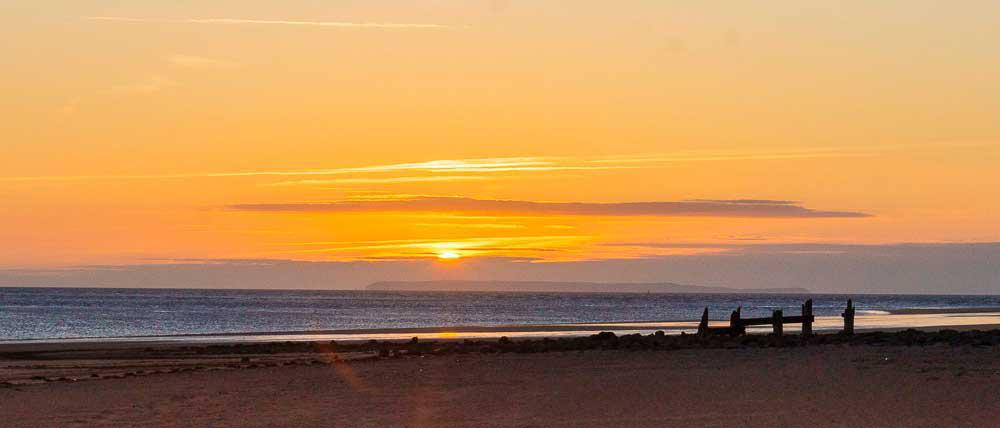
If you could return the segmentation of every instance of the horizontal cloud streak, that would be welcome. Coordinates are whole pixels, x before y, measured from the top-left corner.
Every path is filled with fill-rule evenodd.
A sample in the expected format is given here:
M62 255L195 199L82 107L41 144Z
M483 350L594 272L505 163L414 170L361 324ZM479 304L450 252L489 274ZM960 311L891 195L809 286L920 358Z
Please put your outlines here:
M672 158L649 157L645 158L625 157L590 158L574 157L523 157L510 157L454 159L442 159L417 162L395 163L362 166L293 170L227 171L162 174L104 175L48 175L0 177L1 182L66 181L185 179L269 177L314 177L344 175L359 176L411 173L454 174L491 174L533 172L576 171L606 171L662 168L677 162L693 161L692 159L680 157ZM183 57L171 60L178 63L203 64L214 61L206 58Z
M316 212L339 213L362 212L447 212L543 215L618 216L684 216L729 217L794 218L848 218L869 217L869 214L845 211L822 211L810 209L784 201L672 201L604 203L568 202L544 202L509 200L489 200L455 197L423 197L414 199L392 200L342 201L326 203L252 204L233 205L228 208L244 211L275 212Z
M750 153L732 152L709 153L700 155L695 152L687 154L631 156L611 156L592 158L566 156L447 159L416 162L321 169L196 172L165 174L97 175L52 175L0 176L0 182L73 181L123 180L194 179L256 177L278 177L388 174L409 171L442 174L455 174L466 173L477 174L531 172L631 170L665 168L677 163L742 160L790 160L823 156L869 156L881 153L873 149L866 153L858 149L828 149L818 150L803 149L786 151L763 151ZM154 79L152 84L132 85L131 89L147 92L174 82ZM188 57L167 59L173 63L198 64L206 65L214 60L203 58ZM122 21L127 22L154 22L150 20L135 18L95 17L89 19ZM900 146L895 149L915 150L922 147L930 149L938 146ZM990 146L997 143L984 143L977 145L963 145L952 142L951 146L968 147Z
M107 16L86 17L87 20L98 21L126 22L139 23L175 23L198 24L245 25L273 25L342 28L379 29L439 29L450 28L449 26L438 24L410 23L385 23L363 22L326 21L267 20L224 18L180 19L155 19Z
M314 185L351 184L387 184L410 183L444 182L477 181L490 180L492 177L480 176L446 176L396 177L350 178L334 179L320 179L288 181L278 182L270 185L275 186Z
M571 166L559 164L556 159L546 158L512 157L510 158L489 158L454 160L436 160L424 162L390 164L355 167L332 168L326 169L245 171L135 175L87 175L69 176L51 175L0 177L0 181L17 182L50 181L131 180L171 179L224 178L257 177L297 177L374 174L413 171L436 173L480 173L526 171L577 170L585 169L602 170L619 168L603 166Z

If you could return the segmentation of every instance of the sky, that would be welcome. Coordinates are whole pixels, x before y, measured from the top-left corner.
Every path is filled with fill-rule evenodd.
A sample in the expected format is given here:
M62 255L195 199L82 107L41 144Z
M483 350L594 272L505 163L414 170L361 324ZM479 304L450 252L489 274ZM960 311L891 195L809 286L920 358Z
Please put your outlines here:
M1000 29L1000 4L994 1L762 2L483 0L361 1L7 0L0 10L0 243L0 285L357 288L375 280L435 278L660 281L749 288L785 286L848 292L998 293L1000 285Z

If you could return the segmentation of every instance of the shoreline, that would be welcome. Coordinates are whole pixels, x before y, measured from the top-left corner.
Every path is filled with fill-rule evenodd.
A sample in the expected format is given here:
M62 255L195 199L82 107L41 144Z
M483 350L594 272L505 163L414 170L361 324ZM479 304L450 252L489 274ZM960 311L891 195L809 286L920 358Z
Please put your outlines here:
M280 343L312 344L327 343L331 341L313 337L308 339L288 341L264 337L259 340L207 341L127 341L46 342L0 343L0 361L4 361L3 354L9 354L117 350L152 349L169 349L190 347L242 346L270 345ZM861 328L856 328L856 334L875 333L897 333L909 330L926 333L937 333L943 331L970 332L980 332L1000 330L1000 324L983 324L979 325L946 325L927 327ZM365 339L331 340L339 344L354 345L366 343L372 340L386 344L404 344L416 337L420 340L437 343L453 343L471 340L476 341L494 341L506 336L490 335L486 336L431 337L406 335L387 339ZM589 334L579 334L555 336L551 335L515 336L511 340L542 340L583 338ZM599 329L586 331L593 334L605 332L627 335L634 334L652 334L653 332L644 333L637 330L620 330ZM767 336L767 332L751 331L747 336ZM797 330L786 336L797 338ZM829 331L820 331L823 335L836 334Z
M284 342L310 343L331 342L350 344L364 343L372 340L391 343L408 341L415 337L420 339L446 342L466 340L495 340L505 336L511 339L530 340L583 337L600 332L647 335L660 331L667 335L694 334L697 329L697 321L658 321L654 322L628 322L527 325L435 327L372 329L237 333L81 338L0 340L0 353L23 352L47 352L71 350L124 349L143 347L168 348L172 347L279 343ZM900 313L856 316L856 332L895 332L910 330L930 332L944 330L968 331L1000 329L1000 308L976 308L976 312L967 312L957 309L915 309ZM842 327L841 317L817 316L813 329L821 334L837 333ZM747 329L749 334L758 335L770 333L770 326L758 326ZM791 335L800 332L800 325L787 325L784 330ZM725 326L729 321L712 319L711 326Z
M886 311L891 314L905 315L924 314L956 314L979 313L1000 313L1000 308L992 307L984 307L980 308L914 308L890 310Z

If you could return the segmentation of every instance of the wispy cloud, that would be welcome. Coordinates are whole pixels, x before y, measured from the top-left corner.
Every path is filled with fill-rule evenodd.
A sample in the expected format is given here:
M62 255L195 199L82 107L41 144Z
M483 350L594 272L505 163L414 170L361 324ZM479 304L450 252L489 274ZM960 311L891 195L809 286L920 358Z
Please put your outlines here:
M385 184L408 183L445 182L476 181L490 180L493 177L481 176L457 175L455 176L445 175L443 176L418 176L388 177L354 178L299 180L278 182L269 184L273 186L317 185L346 184Z
M608 167L597 167L581 165L566 165L562 158L532 157L508 157L506 158L490 158L447 160L436 160L423 162L382 165L344 169L345 172L377 172L410 171L416 170L439 173L452 172L498 172L521 171L547 171L577 168L584 169L607 169Z
M259 177L296 177L381 174L411 172L442 174L480 174L525 171L608 170L633 167L614 165L585 165L563 158L527 157L512 157L508 158L487 158L452 160L439 160L411 163L402 163L326 169L246 171L139 175L88 175L66 176L53 175L6 177L0 177L0 181L67 181L114 180L171 179L213 178ZM167 82L157 81L163 84Z
M453 254L463 257L489 257L493 256L510 257L523 257L535 255L539 253L562 253L579 242L591 240L591 236L559 235L540 236L476 237L453 239L417 239L335 242L307 242L290 244L292 248L278 254L308 257L323 256L333 256L338 259L351 260L390 260L438 257L443 254Z
M241 25L271 25L337 28L376 29L441 29L450 28L449 26L440 24L414 23L361 22L335 21L314 21L243 19L235 18L199 18L177 19L162 19L107 16L92 16L85 19L95 21L121 22L134 23L165 23L198 24Z
M450 181L473 180L468 178L427 178L385 177L394 174L435 174L439 177L463 174L467 176L501 175L509 173L554 172L570 171L583 172L593 172L664 168L678 162L743 159L738 154L700 157L658 155L642 156L616 156L593 158L560 156L538 157L509 157L449 159L321 169L201 172L141 175L85 175L69 176L51 175L0 177L0 181L75 181L108 180L179 179L257 177L301 177L350 176L336 181L323 182L318 179L274 183L280 185L307 184L369 184L426 181ZM156 78L121 88L139 92L154 92L172 84L172 81L161 78ZM207 64L214 60L204 58L185 57L173 59L176 64ZM782 158L782 154L760 154L756 159L771 159Z
M787 160L836 157L865 157L877 155L877 151L872 149L844 148L835 147L830 148L777 149L773 150L741 151L704 151L638 155L612 156L604 158L588 160L589 163L600 164L610 163L623 165L628 164L662 164L696 162L738 161L745 160Z
M546 202L507 200L490 200L456 197L423 197L414 199L394 200L340 201L325 203L249 204L232 205L228 208L244 211L275 212L316 212L339 213L362 212L445 212L538 215L601 216L681 216L726 217L794 218L854 218L871 216L865 213L845 211L823 211L810 209L785 201L737 200L727 201L673 201L597 203L589 202Z
M850 144L826 147L792 147L784 148L776 147L753 150L705 150L681 151L670 153L623 155L618 155L586 160L585 162L595 164L638 165L653 164L666 165L676 163L701 162L747 161L789 160L823 158L848 158L871 157L924 150L939 150L972 149L984 147L997 146L1000 142L996 141L940 141L936 142L887 144L883 143L876 145L854 145Z
M749 199L734 199L730 200L722 199L693 199L687 202L698 202L707 203L728 204L751 205L792 205L798 203L798 201L784 200Z
M322 248L298 250L302 252L325 252L356 249L409 248L458 249L466 248L499 247L507 249L514 248L527 243L537 244L546 242L588 239L592 237L586 236L562 235L545 235L541 236L489 237L474 237L448 240L432 239L377 240L371 241L355 241L345 242L337 241L296 243L297 246Z
M522 229L527 226L520 224L488 223L416 223L412 226L423 227L448 228L449 229L461 228L482 229L498 229L503 230L518 229Z
M231 171L141 175L104 175L66 176L52 175L0 177L0 181L65 181L224 178L251 177L304 177L347 176L337 182L305 181L276 183L281 185L304 184L371 184L428 181L450 181L473 180L468 178L405 178L397 175L436 174L440 177L451 175L501 175L509 173L576 171L581 173L666 168L685 162L780 160L790 160L823 157L843 157L876 156L887 150L881 146L877 149L846 148L812 149L808 148L750 152L730 151L713 151L664 154L592 157L554 156L534 156L449 159L346 167L291 170ZM161 77L154 77L134 84L123 86L121 90L146 93L159 91L176 83ZM907 150L962 147L969 149L996 143L980 143L964 145L950 143L946 145L897 146L890 150ZM196 57L181 56L172 60L175 64L206 65L218 60Z

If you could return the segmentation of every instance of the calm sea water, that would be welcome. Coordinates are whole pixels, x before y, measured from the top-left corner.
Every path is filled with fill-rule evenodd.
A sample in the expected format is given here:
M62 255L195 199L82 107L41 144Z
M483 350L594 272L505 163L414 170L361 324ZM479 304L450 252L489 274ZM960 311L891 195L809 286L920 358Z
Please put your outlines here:
M804 298L814 298L816 315L839 315L848 295L734 295L670 294L490 293L428 292L214 290L0 288L0 340L268 332L456 326L484 326L629 321L697 320L705 306L713 308L715 318L725 318L731 309L742 304L745 317L769 315L772 310L782 308L787 313L797 313ZM1000 296L952 296L862 295L853 296L859 311L882 311L906 308L1000 307Z

